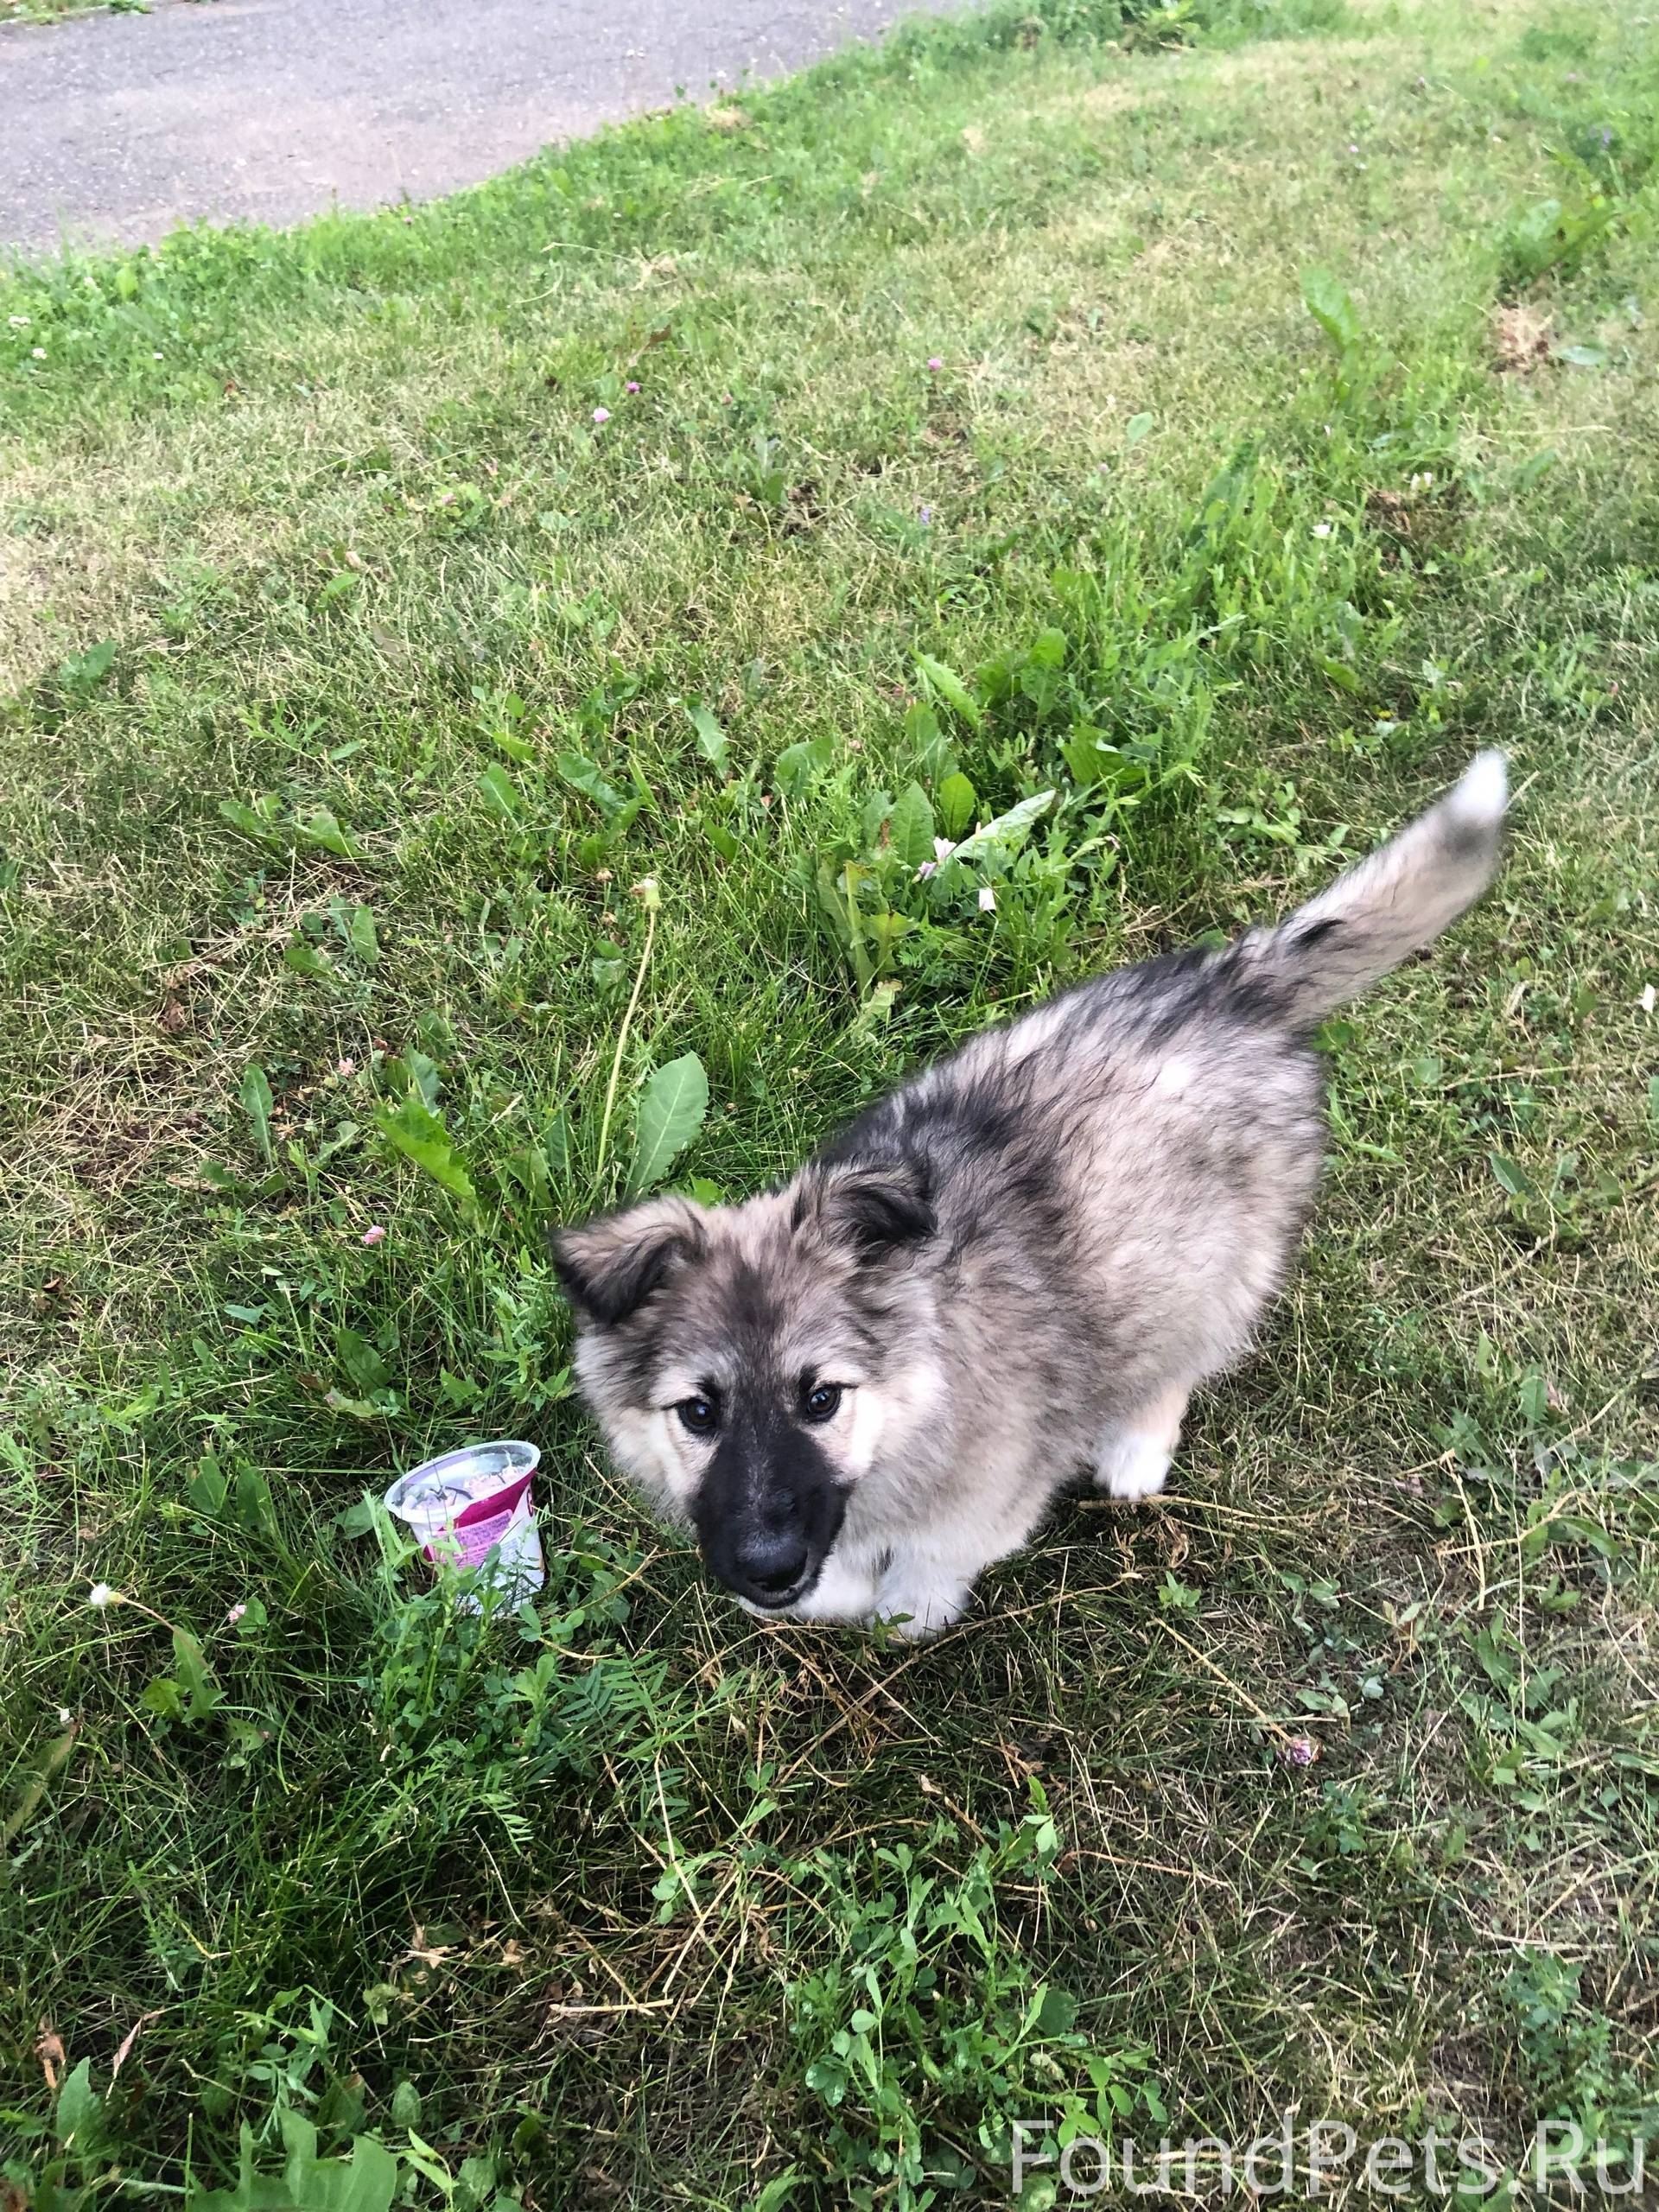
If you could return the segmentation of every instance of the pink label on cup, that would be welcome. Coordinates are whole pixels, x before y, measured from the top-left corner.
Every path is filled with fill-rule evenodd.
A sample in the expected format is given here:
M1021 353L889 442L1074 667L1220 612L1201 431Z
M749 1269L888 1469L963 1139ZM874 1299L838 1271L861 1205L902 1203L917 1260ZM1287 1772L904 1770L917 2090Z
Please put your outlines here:
M493 1522L496 1518L514 1510L530 1486L531 1476L527 1473L506 1487L474 1500L456 1517L456 1527L466 1529L486 1519Z
M426 1547L426 1557L448 1564L476 1565L486 1558L491 1548L503 1538L512 1519L512 1508L483 1520L456 1525L452 1534L447 1530L437 1545Z
M435 1543L424 1547L427 1559L453 1567L473 1567L485 1560L491 1549L505 1537L516 1513L529 1488L531 1478L528 1473L517 1481L467 1505Z

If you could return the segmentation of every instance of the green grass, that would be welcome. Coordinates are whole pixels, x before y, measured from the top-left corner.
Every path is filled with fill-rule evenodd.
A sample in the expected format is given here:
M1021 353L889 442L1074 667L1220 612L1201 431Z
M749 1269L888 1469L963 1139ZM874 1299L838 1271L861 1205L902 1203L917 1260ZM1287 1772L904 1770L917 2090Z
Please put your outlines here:
M1658 438L1652 32L1598 4L1198 10L1104 43L1099 8L1051 1L1042 36L1006 10L744 98L742 129L680 113L603 136L442 205L270 233L210 232L0 280L0 831L8 1018L0 1652L0 2199L26 2204L287 2202L235 2177L294 2162L298 2202L796 2207L1005 2202L1013 2118L1249 2143L1290 2101L1377 2137L1462 2123L1516 2159L1541 2115L1656 2134L1656 1049ZM1303 1264L1257 1356L1198 1409L1170 1495L1146 1510L1069 1503L950 1637L921 1651L744 1620L613 1480L572 1402L543 1233L620 1189L652 1071L695 1053L711 1101L675 1173L747 1192L927 1055L1072 976L1282 908L1497 742L1520 786L1507 871L1453 938L1330 1031L1334 1158ZM536 1613L480 1627L431 1594L360 1500L427 1450L499 1433L539 1440L552 1580ZM975 868L915 876L925 839L1053 790L1049 810Z
M146 0L0 0L0 27L10 22L36 25L54 23L86 12L149 13Z

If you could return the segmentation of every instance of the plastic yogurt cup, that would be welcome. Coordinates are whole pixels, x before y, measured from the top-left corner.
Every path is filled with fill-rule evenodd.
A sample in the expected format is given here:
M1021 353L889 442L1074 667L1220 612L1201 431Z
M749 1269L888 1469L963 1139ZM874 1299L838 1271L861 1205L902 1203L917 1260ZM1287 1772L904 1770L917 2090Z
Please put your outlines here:
M521 1440L502 1440L466 1446L423 1463L400 1477L385 1495L385 1507L410 1528L435 1569L478 1567L495 1551L490 1581L512 1603L521 1602L543 1584L545 1574L543 1549L529 1499L531 1478L539 1460L538 1447ZM467 1611L482 1610L477 1597L460 1600Z

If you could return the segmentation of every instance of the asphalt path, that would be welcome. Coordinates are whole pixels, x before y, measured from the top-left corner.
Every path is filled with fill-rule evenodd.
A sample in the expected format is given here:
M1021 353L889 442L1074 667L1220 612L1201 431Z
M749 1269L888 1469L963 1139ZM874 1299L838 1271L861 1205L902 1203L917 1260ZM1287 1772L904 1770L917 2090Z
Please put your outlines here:
M50 249L63 242L152 241L188 219L290 224L337 203L357 209L442 194L496 174L543 147L686 97L708 99L743 82L791 72L916 10L914 0L157 0L148 14L99 12L50 24L0 26L0 251Z

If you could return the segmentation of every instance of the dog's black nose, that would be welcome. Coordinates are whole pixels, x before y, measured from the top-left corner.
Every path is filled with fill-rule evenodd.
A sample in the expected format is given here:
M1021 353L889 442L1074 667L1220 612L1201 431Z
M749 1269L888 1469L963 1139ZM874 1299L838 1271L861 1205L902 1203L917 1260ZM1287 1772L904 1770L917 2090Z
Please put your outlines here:
M747 1535L735 1548L735 1563L741 1575L763 1600L792 1590L805 1573L810 1549L804 1535L793 1529L780 1530L757 1529Z

